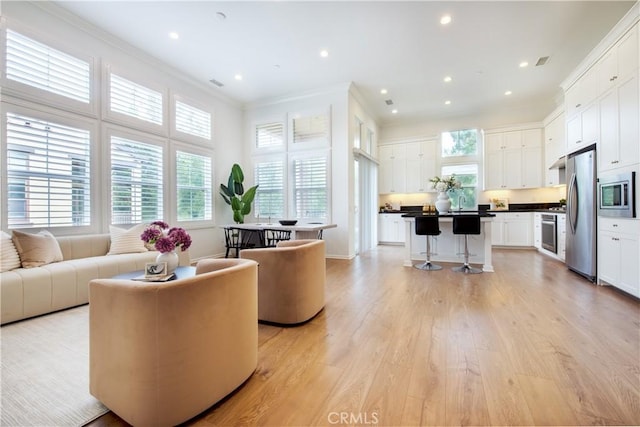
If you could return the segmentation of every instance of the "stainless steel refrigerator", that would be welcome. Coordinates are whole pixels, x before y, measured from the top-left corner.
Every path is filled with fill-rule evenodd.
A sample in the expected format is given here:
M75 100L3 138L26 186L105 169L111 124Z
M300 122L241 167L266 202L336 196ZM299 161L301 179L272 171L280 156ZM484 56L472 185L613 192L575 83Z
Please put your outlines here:
M594 282L596 281L596 234L597 207L596 178L596 156L595 145L584 150L572 154L567 157L566 173L567 179L567 221L565 262L568 268Z

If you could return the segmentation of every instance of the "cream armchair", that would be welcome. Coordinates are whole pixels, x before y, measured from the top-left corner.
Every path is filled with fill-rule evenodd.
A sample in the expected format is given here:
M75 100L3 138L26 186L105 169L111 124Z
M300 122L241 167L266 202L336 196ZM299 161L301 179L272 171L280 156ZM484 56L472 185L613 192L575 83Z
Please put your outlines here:
M258 272L258 320L282 324L295 324L304 322L315 316L325 306L325 285L326 277L325 244L324 240L292 240L279 242L277 247L241 250L240 257L254 260L259 263Z
M177 425L199 414L233 391L252 375L257 365L257 263L250 260L234 259L211 259L198 261L195 276L163 283L149 283L126 280L98 279L90 281L90 393L127 422L135 426Z

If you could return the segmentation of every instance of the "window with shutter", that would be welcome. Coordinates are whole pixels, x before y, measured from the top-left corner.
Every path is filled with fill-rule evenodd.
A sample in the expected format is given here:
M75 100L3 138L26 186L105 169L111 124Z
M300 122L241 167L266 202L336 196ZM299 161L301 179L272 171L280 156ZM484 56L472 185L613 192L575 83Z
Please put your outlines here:
M111 224L130 224L163 219L163 148L157 145L128 139L116 136L111 136Z
M177 217L178 221L195 221L212 220L212 215L211 157L199 155L182 151L176 151L176 167Z
M258 186L254 204L254 210L256 217L285 218L285 163L283 159L278 160L273 160L257 161L255 164L255 181Z
M267 124L261 124L256 126L256 149L267 149L284 148L284 123L269 123Z
M123 78L113 73L110 74L109 97L110 112L111 111L141 120L158 125L163 125L163 94Z
M90 130L57 123L50 120L8 112L6 116L7 150L7 186L8 224L9 228L88 226L91 219L90 158L91 136Z
M303 220L307 219L312 220L327 220L329 216L329 209L328 166L328 160L326 155L300 158L293 159L293 196L296 213L296 218Z
M38 42L12 30L6 29L6 78L35 88L43 90L68 98L85 103L89 103L91 94L90 87L91 68L89 63Z
M291 126L292 142L294 146L299 146L299 148L329 146L329 117L327 113L307 116L294 116L291 120Z
M211 113L204 111L182 102L176 100L175 107L175 127L177 131L209 140L211 140Z

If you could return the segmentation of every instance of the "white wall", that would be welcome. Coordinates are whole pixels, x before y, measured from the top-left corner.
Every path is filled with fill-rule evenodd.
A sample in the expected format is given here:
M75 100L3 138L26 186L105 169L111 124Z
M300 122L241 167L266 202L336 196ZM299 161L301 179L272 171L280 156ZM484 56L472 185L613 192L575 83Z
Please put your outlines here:
M243 113L240 105L221 96L208 84L189 79L180 72L84 21L51 3L45 2L32 3L26 2L3 2L2 14L8 26L17 30L26 29L29 33L37 35L39 40L53 42L51 44L68 46L71 51L90 55L97 59L96 66L100 69L106 64L140 75L157 85L164 86L207 107L214 112L213 124L214 128L214 139L209 148L214 150L214 218L216 225L232 221L228 207L218 195L219 184L226 181L231 165L244 156L243 135ZM189 230L194 240L190 252L192 259L224 253L224 239L221 230L208 224L205 228ZM101 221L99 232L108 232L107 219ZM103 190L102 201L102 211L109 211L103 207L109 205ZM102 118L102 112L98 109L94 118ZM104 77L101 70L97 75L100 80Z

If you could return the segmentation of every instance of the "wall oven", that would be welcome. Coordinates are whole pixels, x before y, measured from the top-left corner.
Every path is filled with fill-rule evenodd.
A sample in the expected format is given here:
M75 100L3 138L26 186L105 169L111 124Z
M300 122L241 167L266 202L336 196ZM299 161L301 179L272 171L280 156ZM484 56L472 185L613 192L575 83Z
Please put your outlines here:
M541 214L541 231L542 237L541 242L541 246L545 249L553 253L557 253L557 240L556 223L557 215L549 215Z
M635 172L629 172L624 174L606 175L598 178L598 216L615 217L636 218L635 185Z

